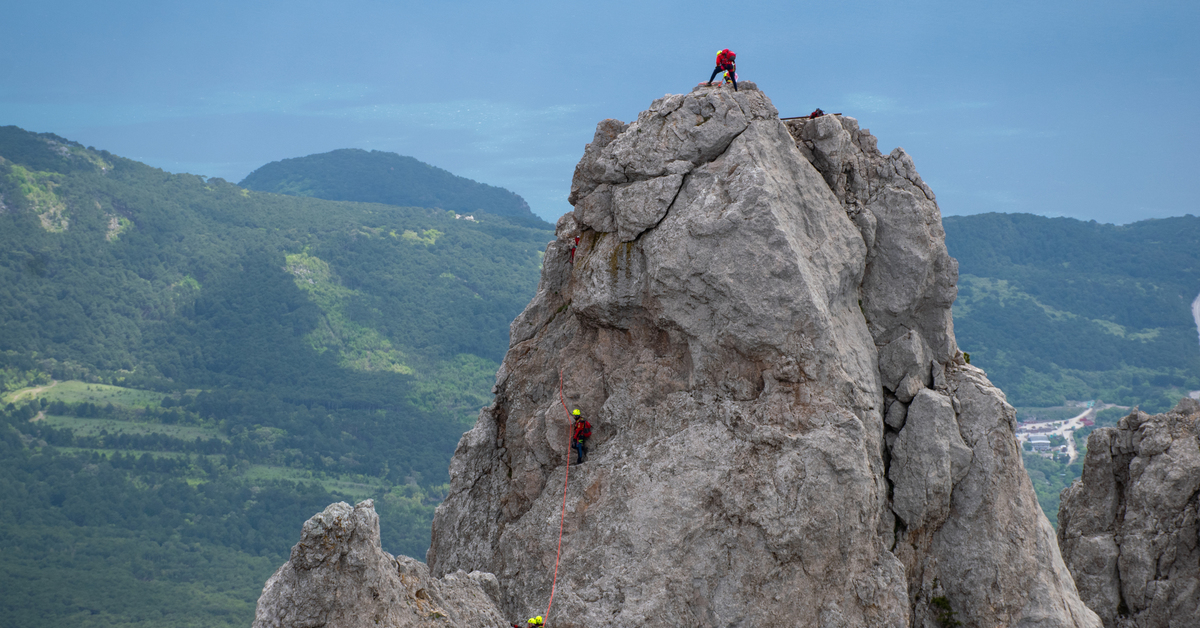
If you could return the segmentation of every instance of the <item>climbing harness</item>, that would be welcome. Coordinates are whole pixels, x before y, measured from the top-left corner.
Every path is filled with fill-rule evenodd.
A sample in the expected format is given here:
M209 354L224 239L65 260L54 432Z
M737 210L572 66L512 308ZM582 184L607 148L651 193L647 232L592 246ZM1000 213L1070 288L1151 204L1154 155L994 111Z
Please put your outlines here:
M559 529L554 573L549 601L545 616L549 618L554 596L561 553L562 537L565 518L565 513L570 466L570 458L571 440L569 436L567 440L566 461L567 461L564 479L563 499L560 520L560 529ZM560 402L569 419L572 416L565 403L565 398L563 392L563 370L560 368Z

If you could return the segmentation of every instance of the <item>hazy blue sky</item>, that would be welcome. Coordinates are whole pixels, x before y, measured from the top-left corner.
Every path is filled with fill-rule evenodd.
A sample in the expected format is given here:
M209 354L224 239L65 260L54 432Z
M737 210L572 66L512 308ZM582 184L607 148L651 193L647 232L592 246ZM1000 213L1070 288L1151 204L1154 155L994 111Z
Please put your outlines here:
M553 2L221 1L203 2L39 0L5 6L0 24L0 123L58 135L173 171L219 176L235 182L266 162L347 147L393 151L522 194L538 214L551 220L564 213L572 170L600 118L632 119L658 96L686 91L710 74L717 48L736 50L742 79L756 81L785 116L806 114L815 107L856 117L877 136L884 152L903 145L937 194L944 215L1018 211L1119 223L1200 212L1194 189L1200 121L1200 2L1138 0L865 2Z

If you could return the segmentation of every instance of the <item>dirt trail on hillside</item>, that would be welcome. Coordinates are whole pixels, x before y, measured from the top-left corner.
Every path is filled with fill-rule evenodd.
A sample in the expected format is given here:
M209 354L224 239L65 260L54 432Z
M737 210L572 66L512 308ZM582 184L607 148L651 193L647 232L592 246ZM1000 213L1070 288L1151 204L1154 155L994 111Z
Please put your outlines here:
M12 403L18 402L25 398L31 398L48 390L60 383L58 380L52 380L50 383L42 386L28 388L19 390L12 393L9 398Z

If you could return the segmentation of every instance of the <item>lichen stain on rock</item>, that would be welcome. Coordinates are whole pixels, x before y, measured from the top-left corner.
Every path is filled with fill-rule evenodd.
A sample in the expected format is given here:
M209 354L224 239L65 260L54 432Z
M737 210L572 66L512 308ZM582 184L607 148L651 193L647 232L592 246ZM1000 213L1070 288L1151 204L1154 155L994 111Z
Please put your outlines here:
M625 268L627 276L632 266L632 258L635 244L632 242L620 242L614 247L609 255L609 269L614 281L619 279L619 272L621 268ZM624 265L620 264L623 257L624 259Z

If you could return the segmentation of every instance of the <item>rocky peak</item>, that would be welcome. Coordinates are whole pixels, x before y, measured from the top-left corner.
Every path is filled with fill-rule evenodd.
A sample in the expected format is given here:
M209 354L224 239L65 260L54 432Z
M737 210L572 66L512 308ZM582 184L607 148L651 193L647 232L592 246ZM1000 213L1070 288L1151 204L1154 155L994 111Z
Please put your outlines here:
M371 499L352 507L343 502L333 504L304 523L301 540L292 548L290 559L267 581L257 606L253 628L403 628L486 627L507 626L491 598L499 592L496 580L491 574L459 572L432 579L425 564L405 556L394 557L380 549L379 519Z
M885 156L853 118L834 116L785 123L755 84L743 81L740 92L709 86L657 100L632 123L602 120L575 171L570 199L575 209L558 221L557 240L548 245L538 294L511 326L511 346L497 377L495 401L462 438L451 464L451 492L436 514L428 562L433 575L481 569L499 576L499 605L510 617L543 613L552 583L570 425L563 403L581 408L595 426L587 462L570 468L557 590L548 625L755 626L937 626L959 621L968 626L1099 626L1099 621L1080 601L1020 461L1013 410L980 370L965 364L955 344L950 309L957 286L957 266L946 252L937 201L902 149Z
M819 172L861 234L867 249L867 268L861 286L865 296L864 313L877 346L883 348L902 337L909 336L885 354L896 354L907 363L948 362L957 354L950 311L957 292L957 262L947 254L939 210L933 193L917 172L910 156L898 147L885 157L877 149L877 140L852 117L824 116L814 119L790 120L786 122L800 152ZM885 381L885 386L894 392L902 379ZM884 378L901 375L892 370ZM930 382L917 376L927 387Z
M1186 397L1169 413L1151 415L1135 410L1113 427L1099 428L1089 435L1082 477L1061 493L1059 540L1066 562L1077 581L1082 598L1103 620L1106 628L1138 628L1195 626L1200 619L1200 403Z

